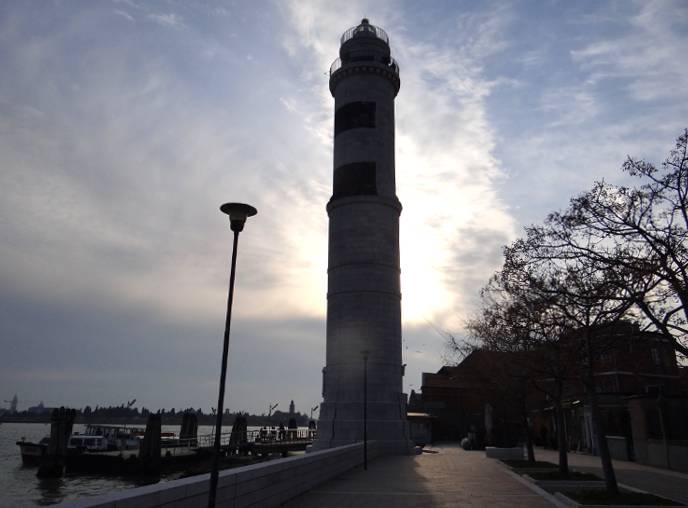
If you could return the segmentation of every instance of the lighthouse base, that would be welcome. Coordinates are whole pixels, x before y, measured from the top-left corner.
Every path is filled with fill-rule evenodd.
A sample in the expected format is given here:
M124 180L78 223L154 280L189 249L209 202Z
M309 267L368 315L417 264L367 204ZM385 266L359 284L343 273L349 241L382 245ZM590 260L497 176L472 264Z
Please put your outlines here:
M376 441L376 448L380 454L414 454L415 444L410 440L409 427L406 418L405 394L399 394L403 400L396 402L368 402L367 409L368 418L363 419L363 402L322 402L321 407L321 417L318 422L318 435L312 446L311 450L316 451L364 441L364 425L367 431L366 435L367 441Z

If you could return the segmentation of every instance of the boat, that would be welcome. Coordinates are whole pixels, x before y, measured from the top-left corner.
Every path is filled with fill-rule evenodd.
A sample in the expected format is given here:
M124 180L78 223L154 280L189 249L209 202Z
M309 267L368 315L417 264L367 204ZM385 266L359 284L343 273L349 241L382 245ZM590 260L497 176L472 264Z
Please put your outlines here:
M102 425L88 424L84 432L71 434L67 447L67 453L71 456L87 453L99 453L110 451L138 450L145 432L143 428L109 425ZM23 439L16 442L20 449L23 466L39 466L43 456L47 453L50 437L46 436L37 443Z
M109 450L109 445L108 440L105 436L72 434L68 443L68 453L73 452L100 452Z
M47 452L48 444L50 439L47 435L37 443L26 441L25 438L15 443L19 446L22 459L22 464L25 466L39 466L42 458Z
M82 434L76 433L72 434L72 437L103 437L107 442L107 451L113 451L134 450L138 449L145 433L145 428L132 427L112 425L104 425L88 424L85 430Z

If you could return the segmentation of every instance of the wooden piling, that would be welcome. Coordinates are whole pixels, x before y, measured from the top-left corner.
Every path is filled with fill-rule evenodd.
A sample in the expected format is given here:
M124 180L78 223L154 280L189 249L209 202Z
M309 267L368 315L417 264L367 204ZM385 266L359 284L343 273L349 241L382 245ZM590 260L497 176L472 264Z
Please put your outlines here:
M51 415L51 425L50 440L46 454L42 457L41 464L36 475L43 478L50 477L59 477L63 475L67 451L68 443L71 435L76 412L74 409L67 409L61 407L58 409L54 409Z
M293 440L297 439L298 435L298 426L295 418L290 418L288 422L288 429L287 433L288 439Z
M234 421L230 435L229 452L230 454L239 452L240 447L247 442L247 418L241 414L237 414Z
M145 472L153 474L159 473L161 468L161 414L149 414L148 420L145 431L143 440L140 446L139 453L139 458Z
M197 446L198 422L197 415L189 411L183 412L182 422L179 435L179 438L182 443L187 444L192 447Z

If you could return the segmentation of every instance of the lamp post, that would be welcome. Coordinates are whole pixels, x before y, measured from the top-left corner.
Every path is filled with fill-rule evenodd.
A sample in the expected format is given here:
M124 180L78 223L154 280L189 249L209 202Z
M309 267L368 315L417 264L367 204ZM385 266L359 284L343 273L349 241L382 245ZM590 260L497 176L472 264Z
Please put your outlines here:
M247 218L256 215L257 210L250 205L239 203L227 203L220 207L221 211L229 216L230 228L234 232L229 288L223 346L223 351L217 410L213 461L210 480L210 485L208 501L208 508L214 508L217 488L219 469L219 461L221 446L221 434L227 365L232 306L234 293L234 286L239 233L243 230Z
M360 352L363 356L364 363L363 380L363 442L364 464L364 470L367 470L367 367L369 351L365 350Z

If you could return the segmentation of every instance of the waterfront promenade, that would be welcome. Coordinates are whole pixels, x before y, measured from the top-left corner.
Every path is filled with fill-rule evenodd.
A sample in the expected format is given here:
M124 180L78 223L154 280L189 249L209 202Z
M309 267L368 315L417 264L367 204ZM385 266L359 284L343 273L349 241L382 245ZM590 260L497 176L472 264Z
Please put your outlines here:
M422 454L414 456L391 456L381 457L369 462L368 471L359 466L293 499L283 506L291 508L313 508L326 506L330 508L354 507L359 508L458 507L490 507L535 508L555 506L517 479L495 460L486 458L484 451L464 451L457 445L446 444L427 448Z
M220 472L218 499L225 506L285 506L293 508L342 507L366 508L455 507L565 507L563 503L512 472L499 461L487 458L484 451L465 451L455 444L444 444L426 448L422 454L407 456L379 456L369 462L367 472L362 467L363 443L355 444L266 462ZM73 508L96 508L157 506L194 507L206 505L209 475L205 474L137 488L116 491L97 497L83 497L60 506ZM622 461L615 461L617 475L621 484L658 494L679 501L688 501L688 475ZM570 453L569 458L572 469L599 473L599 457ZM538 449L535 454L538 460L556 462L555 451ZM377 442L369 442L369 453L372 458L379 453Z

